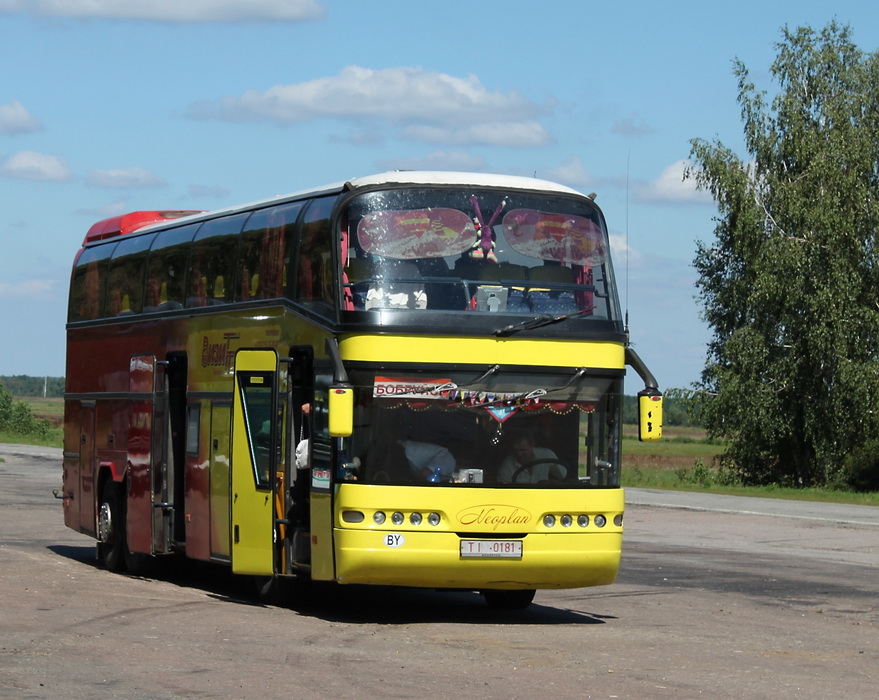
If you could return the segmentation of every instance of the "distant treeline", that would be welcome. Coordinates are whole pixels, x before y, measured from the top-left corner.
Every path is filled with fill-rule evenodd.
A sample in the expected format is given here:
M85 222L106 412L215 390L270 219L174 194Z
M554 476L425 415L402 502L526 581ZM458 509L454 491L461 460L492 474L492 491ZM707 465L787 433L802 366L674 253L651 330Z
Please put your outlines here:
M0 376L0 384L14 397L43 397L45 388L45 396L51 398L59 398L64 396L65 377L34 377L22 375L14 376Z

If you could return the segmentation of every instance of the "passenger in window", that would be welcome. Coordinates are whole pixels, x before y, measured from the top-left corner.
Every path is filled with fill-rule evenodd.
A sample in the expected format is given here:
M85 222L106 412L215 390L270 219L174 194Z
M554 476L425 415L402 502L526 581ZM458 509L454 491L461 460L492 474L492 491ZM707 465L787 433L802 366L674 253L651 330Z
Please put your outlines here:
M143 312L153 312L159 310L160 300L160 293L161 287L159 281L154 277L150 277L147 282Z
M562 464L557 461L546 461L536 464L531 463L540 460L559 460L554 452L547 448L535 446L534 436L529 432L523 431L514 434L512 442L512 452L502 462L498 470L498 481L504 483L538 483L564 479L566 475L566 470Z
M448 481L456 468L455 458L447 448L433 443L422 442L406 439L396 441L403 449L407 460L413 472L418 476L428 481Z

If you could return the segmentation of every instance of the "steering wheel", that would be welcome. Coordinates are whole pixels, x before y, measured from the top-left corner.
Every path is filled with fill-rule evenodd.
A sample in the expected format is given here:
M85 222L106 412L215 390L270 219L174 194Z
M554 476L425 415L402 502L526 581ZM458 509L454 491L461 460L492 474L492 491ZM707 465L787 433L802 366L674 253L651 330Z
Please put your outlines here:
M510 481L512 483L516 483L519 475L525 471L529 471L534 467L541 464L556 464L560 466L564 469L565 473L564 477L561 478L560 481L566 481L571 471L568 466L563 462L557 458L538 458L540 459L535 459L522 465L515 470Z

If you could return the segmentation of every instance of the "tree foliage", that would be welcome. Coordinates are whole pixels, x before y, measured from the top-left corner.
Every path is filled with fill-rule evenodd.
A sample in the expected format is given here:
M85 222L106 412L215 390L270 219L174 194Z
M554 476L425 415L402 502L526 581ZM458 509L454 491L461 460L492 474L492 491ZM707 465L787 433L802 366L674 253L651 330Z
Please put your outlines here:
M41 438L48 436L51 427L47 420L36 418L30 408L25 402L15 401L9 391L0 382L0 432L9 433L14 435L31 436Z
M698 244L695 261L704 316L713 333L699 389L712 398L703 403L702 419L711 436L729 439L727 458L746 482L820 485L844 479L842 462L851 449L879 437L879 246L879 58L856 48L849 29L833 22L818 33L810 28L784 29L770 73L779 86L771 101L751 83L747 68L739 61L734 62L748 161L718 141L692 140L690 177L712 194L718 208L714 242Z

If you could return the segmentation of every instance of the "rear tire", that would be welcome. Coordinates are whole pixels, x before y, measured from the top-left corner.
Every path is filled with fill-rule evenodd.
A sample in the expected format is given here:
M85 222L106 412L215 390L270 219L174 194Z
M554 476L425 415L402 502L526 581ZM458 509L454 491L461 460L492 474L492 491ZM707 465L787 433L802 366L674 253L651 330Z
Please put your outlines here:
M516 590L498 590L485 590L481 592L490 608L501 610L515 610L527 608L532 602L536 592L534 589Z
M124 551L126 539L125 534L125 513L119 488L111 479L104 484L98 514L98 536L100 543L100 559L108 570L116 572L123 570L125 565Z

